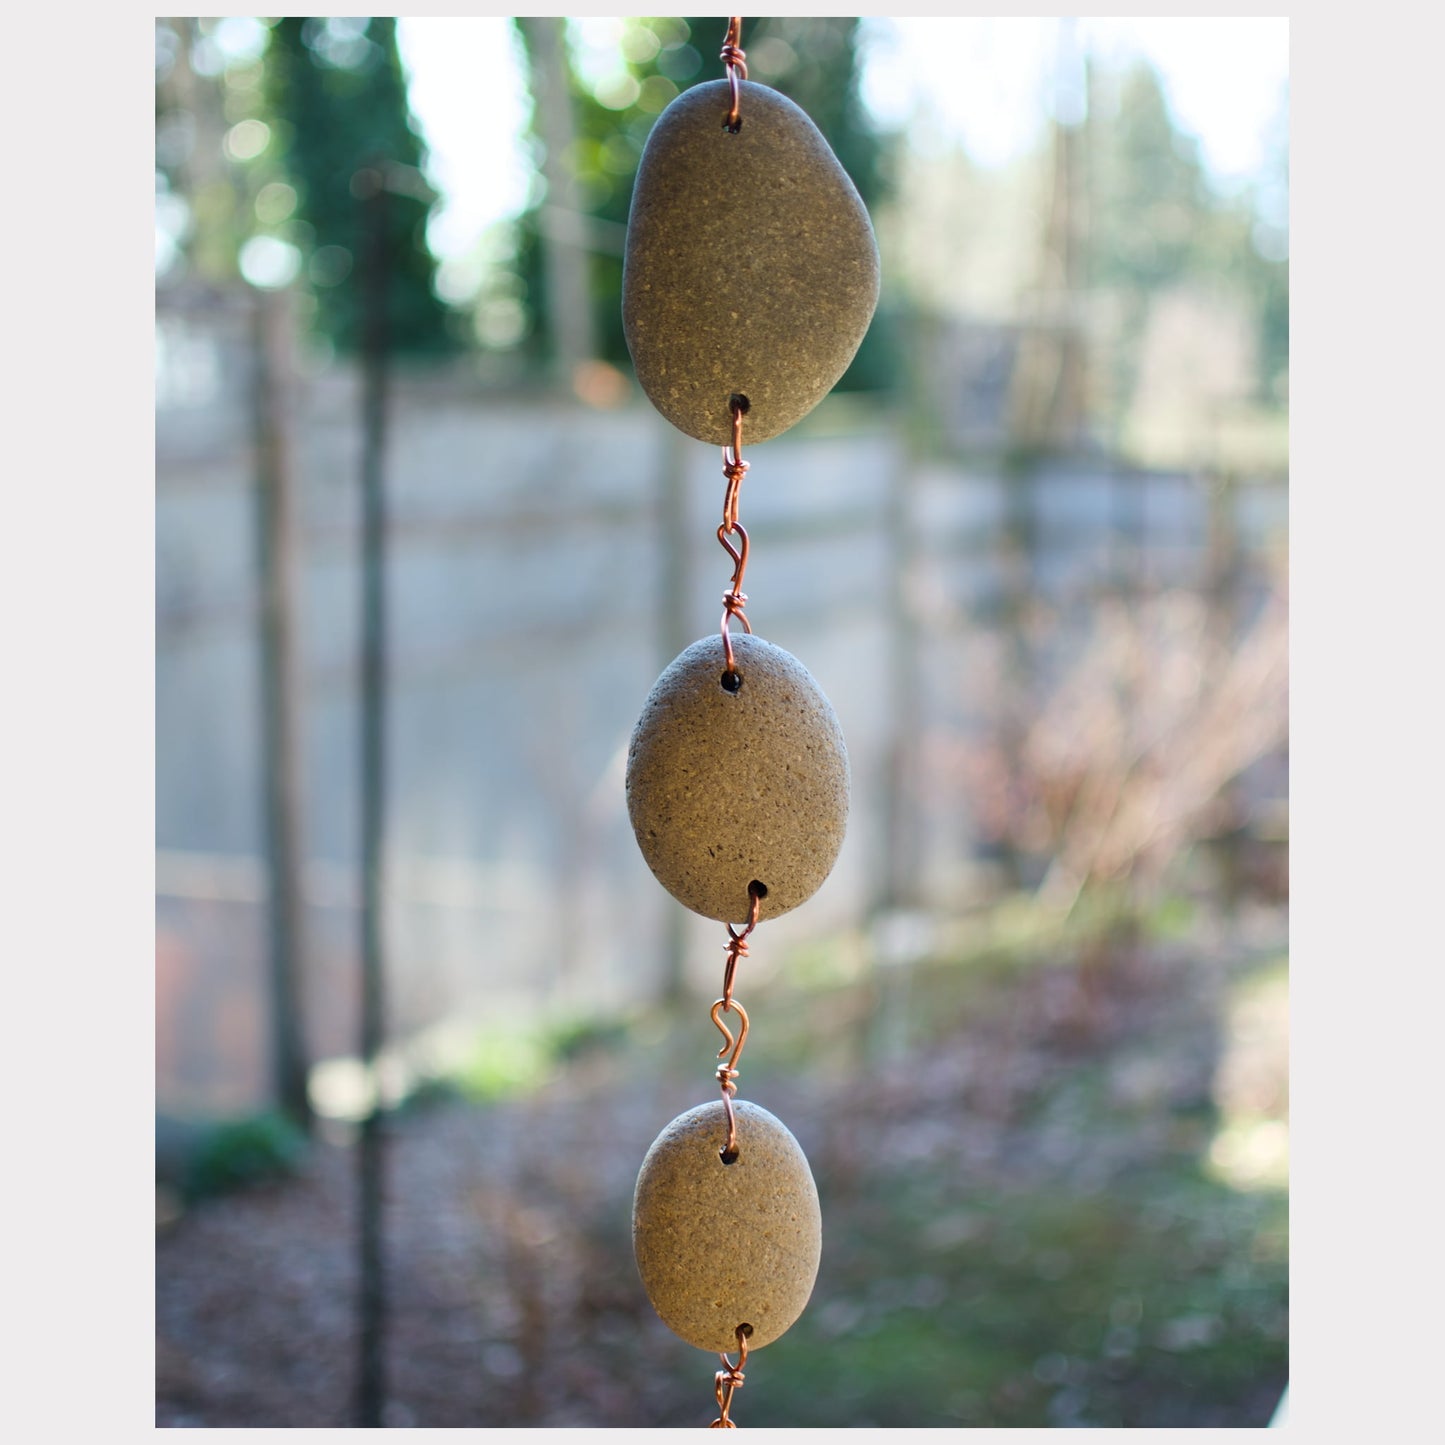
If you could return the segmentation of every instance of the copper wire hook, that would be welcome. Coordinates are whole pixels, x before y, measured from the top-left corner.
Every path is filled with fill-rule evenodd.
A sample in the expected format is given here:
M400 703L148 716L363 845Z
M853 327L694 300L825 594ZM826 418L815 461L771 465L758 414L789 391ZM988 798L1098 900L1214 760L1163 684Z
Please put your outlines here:
M729 1054L726 1064L718 1067L717 1074L724 1090L730 1093L735 1091L735 1080L738 1073L736 1065L746 1040L749 1028L748 1014L739 1001L718 999L713 1006L710 1015L714 1024L723 1035L725 1041L718 1053L719 1060ZM737 1013L740 1020L737 1038L719 1016L725 1012ZM729 1151L736 1140L730 1136L728 1145Z
M720 1063L715 1074L720 1084L728 1128L727 1139L719 1155L725 1164L733 1163L737 1157L737 1123L732 1098L736 1091L737 1063L748 1035L749 1023L747 1012L739 1001L718 999L713 1006L710 1015L714 1024L724 1036L725 1043L718 1053L719 1060L729 1054L725 1063ZM736 1013L741 1020L736 1038L719 1016L725 1011Z
M738 1342L739 1359L735 1366L724 1351L719 1354L724 1368L715 1373L715 1395L721 1414L711 1424L710 1428L737 1428L735 1423L728 1418L733 1396L736 1390L745 1384L744 1370L748 1353L747 1340L752 1331L752 1326L745 1323L736 1327L735 1336Z
M730 109L724 121L725 128L732 134L737 134L742 126L739 108L740 96L739 81L747 78L746 57L740 43L742 18L729 16L725 39L719 57L726 67L730 90Z

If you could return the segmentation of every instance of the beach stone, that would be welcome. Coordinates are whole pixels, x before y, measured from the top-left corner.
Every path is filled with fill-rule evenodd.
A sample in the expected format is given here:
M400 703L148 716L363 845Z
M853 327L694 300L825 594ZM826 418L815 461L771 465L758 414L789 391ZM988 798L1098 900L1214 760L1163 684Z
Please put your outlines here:
M849 365L872 319L879 293L880 260L868 213L855 187L811 119L794 103L767 86L741 81L741 131L729 135L722 123L729 106L729 85L722 79L685 90L664 110L649 134L634 185L625 251L622 308L625 333L639 383L660 414L695 439L724 446L731 440L731 396L748 398L744 442L762 442L796 423L828 393Z
M738 1157L729 1165L719 1158L728 1134L724 1104L719 1100L693 1108L672 1121L655 1140L644 1159L636 1183L633 1212L634 1251L643 1286L657 1314L677 1336L700 1349L721 1352L737 1350L736 1327L749 1324L748 1350L758 1349L782 1335L800 1316L812 1292L821 1257L821 1215L816 1188L805 1154L789 1130L770 1112L746 1101L735 1101Z
M734 693L723 684L725 657L721 636L715 633L691 645L665 669L646 700L630 741L626 773L627 809L641 852L658 881L690 910L719 921L742 923L750 912L749 884L757 880L766 890L759 907L759 920L784 914L810 898L830 873L845 835L851 778L842 732L831 704L806 668L791 654L756 636L738 632L732 636L739 685Z

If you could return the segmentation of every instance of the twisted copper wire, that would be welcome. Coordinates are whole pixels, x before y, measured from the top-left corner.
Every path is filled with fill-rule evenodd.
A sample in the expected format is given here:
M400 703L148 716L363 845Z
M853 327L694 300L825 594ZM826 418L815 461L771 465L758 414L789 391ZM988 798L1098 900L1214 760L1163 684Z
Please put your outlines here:
M737 1428L736 1423L728 1418L734 1392L745 1384L744 1368L748 1352L747 1339L751 1332L751 1325L741 1324L736 1328L735 1335L738 1342L739 1359L735 1366L724 1352L719 1355L724 1368L715 1374L715 1395L720 1411L719 1417L712 1422L709 1428Z
M741 457L742 420L745 405L735 398L730 404L732 413L732 439L730 445L723 448L723 470L727 482L723 510L723 520L717 531L718 540L734 562L734 570L729 588L723 595L723 611L720 630L724 647L726 673L736 673L735 659L729 632L729 623L735 617L741 621L746 631L751 635L752 629L744 610L748 599L742 588L749 552L748 534L738 519L740 486L750 464ZM728 538L735 534L741 541L736 548Z
M747 922L740 934L730 923L726 925L730 940L726 947L728 957L725 969L722 1002L725 1010L731 1002L733 986L738 960L748 955L748 938L757 926L762 895L755 884L750 884L748 889L750 902Z
M729 17L725 40L720 53L720 58L726 68L730 89L730 109L724 121L725 128L732 134L737 134L742 126L739 108L740 94L739 81L747 78L746 56L740 44L742 17Z

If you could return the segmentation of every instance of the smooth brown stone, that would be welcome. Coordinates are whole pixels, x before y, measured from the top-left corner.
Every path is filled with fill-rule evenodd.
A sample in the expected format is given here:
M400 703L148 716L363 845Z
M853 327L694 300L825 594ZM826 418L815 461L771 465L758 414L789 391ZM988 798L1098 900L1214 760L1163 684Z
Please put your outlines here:
M842 732L832 706L807 669L790 654L760 638L735 631L732 639L741 688L732 694L721 685L725 659L721 637L715 633L689 646L660 676L645 703L631 739L625 776L629 817L645 860L661 884L687 907L707 918L737 923L747 920L750 883L756 880L768 889L759 907L760 920L781 915L807 900L829 875L843 841L849 804L850 772Z
M721 1099L681 1114L664 1129L646 1154L636 1183L633 1212L634 1251L641 1280L654 1309L671 1330L688 1343L710 1352L736 1351L738 1325L749 1324L748 1349L758 1349L781 1336L803 1312L815 1283L821 1255L821 1214L816 1189L805 1154L788 1129L768 1111L745 1101L735 1101L738 1159L726 1166L719 1157L728 1133Z
M765 441L799 421L830 391L851 362L872 319L879 293L880 264L870 219L856 188L809 117L795 104L769 87L742 81L739 134L728 134L722 123L730 101L726 80L691 87L676 98L655 122L642 156L631 202L623 277L623 326L639 383L662 415L692 438L725 446L731 439L730 397L747 396L744 443Z

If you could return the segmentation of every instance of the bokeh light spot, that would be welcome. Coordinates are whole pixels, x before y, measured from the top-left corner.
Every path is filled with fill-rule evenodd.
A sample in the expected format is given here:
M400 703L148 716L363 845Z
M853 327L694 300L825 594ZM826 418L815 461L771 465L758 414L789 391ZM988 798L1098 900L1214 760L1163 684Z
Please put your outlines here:
M190 47L189 58L190 67L195 74L209 78L218 77L225 68L225 55L212 36L202 35L195 40Z
M602 169L613 175L632 177L638 163L639 150L629 137L623 134L614 134L606 139L599 148L597 158Z
M604 361L594 359L580 364L572 374L572 386L574 393L584 404L599 409L611 409L621 406L628 400L631 390L627 378L619 369Z
M659 114L678 94L677 85L665 76L655 75L650 77L640 86L637 101L638 107L649 114Z
M750 73L777 79L786 75L796 67L798 57L792 46L779 36L766 36L747 48Z
M679 43L665 48L657 61L657 67L660 73L679 83L692 80L698 73L702 64L701 53L694 47L685 43Z
M637 102L641 89L637 80L632 76L624 72L616 72L604 78L598 83L595 93L596 100L605 107L614 110L622 110Z
M478 308L475 318L474 330L478 340L485 347L500 350L510 349L520 343L527 333L527 313L521 302L513 297L502 296L489 299Z
M252 160L263 153L270 140L270 128L262 121L255 119L246 119L232 127L225 137L225 149L232 159L239 161Z
M231 16L218 20L212 35L213 42L229 64L243 63L255 60L264 52L268 35L267 27L256 17Z
M653 30L641 24L634 24L625 30L620 43L620 48L625 59L634 64L647 64L660 52L662 42Z
M280 289L290 284L299 273L302 259L299 249L293 245L273 236L260 235L251 237L239 248L238 263L243 277L249 284L265 289Z
M266 226L274 226L288 219L294 212L298 203L297 191L288 183L276 181L264 185L257 195L254 207L257 220Z
M484 258L475 253L467 256L449 258L440 264L435 279L434 288L439 298L450 305L461 306L470 302L478 293L484 280L486 265Z

